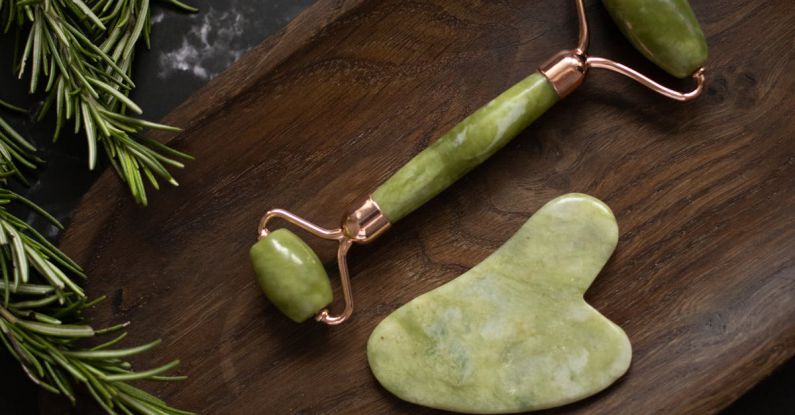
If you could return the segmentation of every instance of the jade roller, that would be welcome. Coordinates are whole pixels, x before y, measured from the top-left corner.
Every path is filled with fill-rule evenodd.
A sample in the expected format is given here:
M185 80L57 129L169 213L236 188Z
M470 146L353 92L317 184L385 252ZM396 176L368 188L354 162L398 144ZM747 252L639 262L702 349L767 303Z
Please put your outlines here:
M703 89L705 79L703 65L707 56L706 41L687 0L603 0L603 4L626 37L650 60L675 77L693 77L696 85L692 91L680 92L664 86L633 69L612 60L587 55L589 33L583 0L576 0L580 38L575 49L559 52L533 73L466 118L401 168L373 192L365 202L344 218L339 229L326 229L283 209L271 209L261 218L258 228L258 242L251 248L250 255L259 284L270 301L290 319L300 323L313 316L318 321L331 325L342 323L353 313L353 298L346 257L353 244L365 244L372 241L401 219L438 194L501 148L554 104L571 93L583 83L586 74L590 68L606 69L626 76L662 95L680 101L689 101L699 96ZM287 229L269 230L268 224L275 218L285 220L320 238L338 241L337 259L345 306L340 314L332 314L327 307L333 300L331 285L321 261L306 243Z

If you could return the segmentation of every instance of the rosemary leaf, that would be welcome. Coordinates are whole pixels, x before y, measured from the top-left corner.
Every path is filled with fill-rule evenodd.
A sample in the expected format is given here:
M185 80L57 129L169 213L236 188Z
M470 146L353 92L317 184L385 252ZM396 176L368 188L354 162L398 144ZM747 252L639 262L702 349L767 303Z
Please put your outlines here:
M137 371L125 358L152 351L160 341L124 348L115 348L127 335L123 330L129 322L96 330L87 323L82 313L105 297L90 300L75 281L86 276L78 265L36 230L8 210L12 205L38 215L60 229L60 222L32 201L8 190L8 179L15 178L25 184L25 169L34 169L42 161L36 154L36 147L14 130L0 112L0 285L0 342L33 382L46 391L64 396L74 404L80 395L74 393L76 386L81 386L107 413L187 415L191 413L169 407L166 403L126 383L133 380L178 381L186 377L166 373L178 365L178 360L156 368ZM89 167L93 169L98 159L97 145L101 144L111 164L139 203L146 204L145 180L157 189L159 179L176 184L167 168L183 168L182 160L191 157L141 135L147 128L178 132L177 128L129 116L128 111L139 114L143 111L128 95L135 85L130 78L134 49L141 39L148 43L151 28L149 0L0 0L0 18L5 32L16 26L20 41L13 68L20 78L28 75L30 92L43 92L43 103L32 119L39 122L53 107L55 116L54 141L69 124L87 139ZM91 348L83 344L84 339L116 333L115 337ZM25 109L0 101L0 110L28 113ZM176 0L165 1L188 12L195 10Z

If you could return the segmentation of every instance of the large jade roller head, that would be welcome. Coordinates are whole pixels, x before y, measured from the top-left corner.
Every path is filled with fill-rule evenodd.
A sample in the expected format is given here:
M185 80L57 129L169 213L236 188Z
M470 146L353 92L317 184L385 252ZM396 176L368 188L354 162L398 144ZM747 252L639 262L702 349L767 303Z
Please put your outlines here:
M707 45L701 28L687 0L601 0L609 13L620 29L633 45L651 61L670 74L679 78L690 76L699 70L705 63L707 56Z
M340 323L349 317L354 309L346 258L351 245L370 242L385 231L388 227L415 210L444 190L499 150L552 106L580 86L589 68L603 68L628 76L654 91L673 99L684 101L695 99L703 90L704 80L703 64L706 57L706 48L702 34L686 0L604 0L605 5L629 38L650 59L676 76L692 75L697 85L690 93L671 90L621 63L587 54L589 35L583 0L576 0L580 32L576 49L560 52L534 72L467 117L407 163L376 189L365 203L344 218L339 228L325 229L282 209L269 210L263 217L258 228L259 241L250 249L253 266L263 291L275 306L294 321L301 322L314 315L316 320L332 325ZM319 259L299 237L283 228L272 232L266 227L275 217L285 220L318 237L339 242L337 259L345 306L343 312L332 316L327 308L333 297L328 277Z

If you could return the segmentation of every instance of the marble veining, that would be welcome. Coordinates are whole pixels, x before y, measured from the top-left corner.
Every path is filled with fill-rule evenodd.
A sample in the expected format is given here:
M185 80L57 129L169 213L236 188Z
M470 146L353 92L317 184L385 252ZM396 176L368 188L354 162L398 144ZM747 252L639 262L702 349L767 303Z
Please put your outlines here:
M222 3L203 0L198 2L189 2L200 9L200 13L188 16L181 14L169 13L157 9L151 18L157 32L167 26L189 19L191 24L179 37L169 42L169 47L159 52L157 78L168 79L187 74L196 79L204 81L211 79L220 73L273 31L286 25L291 19L312 2L312 0L301 0L254 2L243 0L228 0Z
M160 70L158 74L159 78L166 78L174 72L187 72L201 79L211 79L236 60L247 50L247 46L237 45L236 40L242 35L246 21L246 17L236 9L223 10L210 7L208 11L202 14L184 37L179 48L161 53L159 57ZM164 19L163 12L153 16L153 24L161 23Z
M599 200L583 194L568 194L550 201L528 220L515 235L484 261L454 280L411 301L394 312L378 325L368 341L368 357L374 376L388 391L407 401L430 407L468 413L510 413L554 407L581 399L603 390L626 372L631 361L631 345L623 330L584 301L583 295L615 249L618 237L617 223L608 207Z

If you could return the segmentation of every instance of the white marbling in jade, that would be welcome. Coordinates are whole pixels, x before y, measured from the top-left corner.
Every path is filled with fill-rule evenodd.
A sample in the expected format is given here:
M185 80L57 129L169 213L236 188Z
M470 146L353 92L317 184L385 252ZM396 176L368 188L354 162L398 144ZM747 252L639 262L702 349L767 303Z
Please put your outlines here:
M371 369L378 381L389 391L404 400L428 407L467 413L510 413L554 407L582 399L603 390L626 372L631 361L631 346L624 331L585 302L582 296L613 252L618 238L617 224L609 208L599 200L583 194L568 194L550 201L529 219L516 234L484 261L454 280L403 305L380 323L369 338L367 352Z
M510 88L462 121L407 163L373 193L372 197L387 218L394 223L435 196L500 149L560 99L547 78L539 72L535 72Z

